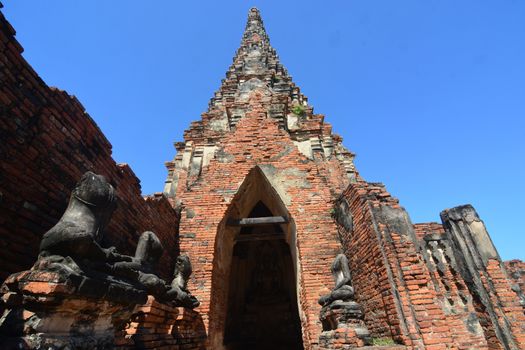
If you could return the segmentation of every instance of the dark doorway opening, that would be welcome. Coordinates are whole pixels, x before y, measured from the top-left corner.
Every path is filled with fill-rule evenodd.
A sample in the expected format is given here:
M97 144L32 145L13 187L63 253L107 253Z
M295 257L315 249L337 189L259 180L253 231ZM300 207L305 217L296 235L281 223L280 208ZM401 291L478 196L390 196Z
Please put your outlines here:
M227 313L224 337L224 344L228 350L255 349L272 349L303 350L300 322L298 312L296 290L296 281L292 257L281 224L261 224L241 228L234 246L231 266ZM263 202L259 201L251 211L249 217L269 217L274 215Z

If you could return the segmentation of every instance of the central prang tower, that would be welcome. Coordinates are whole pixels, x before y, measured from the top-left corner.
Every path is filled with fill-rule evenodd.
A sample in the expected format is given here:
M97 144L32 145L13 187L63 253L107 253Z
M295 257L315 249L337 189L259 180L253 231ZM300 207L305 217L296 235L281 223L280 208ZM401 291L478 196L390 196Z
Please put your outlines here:
M357 176L353 163L354 155L342 146L342 138L331 133L331 125L324 122L324 115L313 114L313 107L309 105L307 97L303 95L279 60L278 55L271 45L258 10L254 8L250 10L241 44L219 89L210 100L208 110L202 114L202 119L193 123L184 135L184 142L176 143L177 155L174 161L166 163L169 173L164 192L171 197L177 197L202 177L205 168L215 156L215 152L224 146L224 141L237 131L239 122L252 111L252 100L257 95L264 117L274 119L280 130L284 131L300 152L305 157L317 163L322 163L333 160L338 162L347 176L340 176L340 172L333 175L341 193L351 179Z
M251 319L261 317L261 309L268 311L268 305L257 301L266 297L251 295L257 279L273 273L274 282L282 287L281 300L274 303L276 308L291 309L286 313L274 312L293 320L294 337L301 339L301 330L313 330L304 332L305 340L315 342L320 331L317 298L331 287L330 264L340 249L337 237L337 229L331 217L332 203L350 182L358 178L353 162L353 154L342 146L342 138L331 133L331 125L324 122L324 116L316 114L279 60L277 53L271 45L258 10L253 8L249 13L241 44L221 86L210 101L208 110L184 132L184 142L176 143L177 157L167 164L169 173L164 190L175 205L181 207L180 240L181 251L189 253L193 257L194 277L192 288L202 302L201 309L209 329L213 349L220 349L221 343L241 342L248 338L236 339L239 326L254 334L267 332L268 337L276 336L275 328L288 332L288 328L269 321L251 323ZM231 223L255 216L273 218L283 217L283 222L245 226ZM261 264L264 259L272 260L272 267ZM251 310L240 310L242 305Z
M207 347L214 350L254 348L323 349L342 344L348 348L364 345L357 331L340 332L340 325L332 328L321 313L318 299L334 290L330 266L338 254L345 253L350 270L356 301L363 309L354 315L366 324L372 338L388 343L394 348L446 349L455 344L463 348L486 348L491 344L501 343L504 349L516 349L524 332L518 299L499 298L498 288L510 292L510 281L497 286L486 281L506 275L506 271L479 217L469 205L442 212L443 223L412 224L406 212L381 184L364 182L353 165L354 155L343 146L341 137L334 134L322 115L316 114L279 60L270 43L258 10L251 8L240 46L222 84L210 101L208 110L184 132L184 142L175 143L177 154L174 160L167 163L168 175L164 191L172 204L180 210L179 242L181 252L191 256L194 271L189 287L201 302L199 310L208 336Z

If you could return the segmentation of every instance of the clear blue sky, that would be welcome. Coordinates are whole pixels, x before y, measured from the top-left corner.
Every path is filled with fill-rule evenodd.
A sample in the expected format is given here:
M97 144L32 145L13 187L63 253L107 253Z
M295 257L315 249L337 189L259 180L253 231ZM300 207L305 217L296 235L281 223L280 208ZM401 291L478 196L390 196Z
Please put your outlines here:
M164 162L174 157L173 141L182 141L183 130L205 110L209 99L218 87L240 42L248 9L254 5L260 9L273 46L317 113L322 113L344 139L344 144L357 154L356 165L367 181L383 182L409 212L413 222L439 221L439 212L445 208L470 202L477 208L503 258L525 258L525 232L521 218L525 217L525 121L525 0L356 1L89 1L50 1L4 0L4 13L18 32L17 37L25 49L24 56L49 85L59 87L77 96L113 145L114 159L129 163L141 181L144 194L161 191L166 177Z

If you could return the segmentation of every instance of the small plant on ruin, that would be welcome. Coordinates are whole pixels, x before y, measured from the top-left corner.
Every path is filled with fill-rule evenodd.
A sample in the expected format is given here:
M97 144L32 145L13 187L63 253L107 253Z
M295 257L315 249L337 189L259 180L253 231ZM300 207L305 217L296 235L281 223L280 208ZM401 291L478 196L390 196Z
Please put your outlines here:
M298 116L303 117L305 116L306 112L306 110L304 106L302 105L295 105L292 109L292 113L293 113Z
M372 345L377 346L386 346L395 345L395 342L390 338L372 338Z

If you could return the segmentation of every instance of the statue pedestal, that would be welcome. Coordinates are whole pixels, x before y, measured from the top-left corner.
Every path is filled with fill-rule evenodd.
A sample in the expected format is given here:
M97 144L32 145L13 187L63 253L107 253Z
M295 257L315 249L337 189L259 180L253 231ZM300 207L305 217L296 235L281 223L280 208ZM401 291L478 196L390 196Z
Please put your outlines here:
M320 317L323 327L323 331L319 338L319 350L330 349L350 349L370 345L371 341L368 330L363 320L364 316L363 310L359 304L353 301L345 301L337 300L321 309Z
M0 321L0 342L9 348L26 349L57 349L61 348L82 349L100 349L113 348L115 333L122 330L132 313L136 305L145 303L147 299L146 293L128 284L110 279L95 279L71 273L28 270L10 276L1 287L2 297L6 308Z
M143 349L173 349L175 350L184 348L205 350L206 332L200 313L187 308L179 307L159 302L152 296L149 296L146 305L136 306L130 321L122 335L115 340L116 349L123 350L129 350L138 348Z

